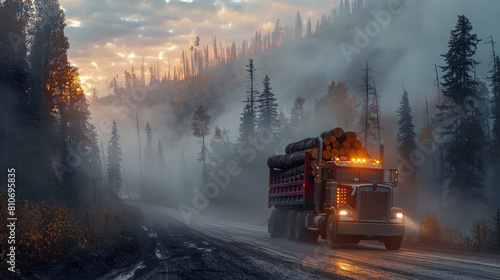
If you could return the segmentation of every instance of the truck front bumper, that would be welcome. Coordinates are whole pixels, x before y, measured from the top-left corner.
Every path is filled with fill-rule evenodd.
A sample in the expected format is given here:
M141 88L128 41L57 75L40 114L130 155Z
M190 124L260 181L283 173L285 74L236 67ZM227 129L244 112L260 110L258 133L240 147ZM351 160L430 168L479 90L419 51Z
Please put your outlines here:
M377 223L355 222L338 222L337 234L353 235L370 236L400 236L404 235L404 231L405 223Z

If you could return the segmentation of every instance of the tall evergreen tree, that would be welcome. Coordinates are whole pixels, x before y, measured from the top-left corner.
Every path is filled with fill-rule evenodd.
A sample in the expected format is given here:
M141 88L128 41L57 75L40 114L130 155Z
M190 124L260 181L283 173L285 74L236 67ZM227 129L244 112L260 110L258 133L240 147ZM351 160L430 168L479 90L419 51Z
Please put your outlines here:
M458 19L455 29L451 31L451 36L448 45L449 49L447 53L441 56L445 58L446 66L439 66L446 74L441 78L445 81L441 85L446 88L442 93L449 98L456 104L462 106L468 97L474 97L475 93L474 90L477 83L471 74L474 70L475 66L478 62L472 58L476 51L477 45L481 40L477 38L477 34L471 34L473 28L468 18L461 14Z
M143 199L151 201L153 194L153 184L154 180L153 179L155 174L154 169L154 155L153 138L152 129L148 121L145 128L146 136L146 141L144 151L144 178L143 187L141 196Z
M267 74L262 82L264 87L262 92L258 101L257 109L259 113L259 118L258 125L259 129L270 129L276 133L279 125L278 122L278 116L277 107L278 109L277 99L271 91L270 83L270 79Z
M145 130L146 132L146 141L144 153L145 157L145 163L144 165L147 170L149 168L147 167L152 167L154 160L154 155L153 138L152 129L149 122L148 123L147 121Z
M162 175L165 174L167 168L166 165L166 160L164 154L164 149L161 140L158 140L157 152L155 160L156 160L156 164L157 172L158 175Z
M400 108L397 112L399 117L398 122L399 127L397 136L398 144L398 153L401 158L407 161L409 160L411 155L417 148L416 138L416 134L414 131L413 117L411 113L411 108L408 96L408 91L404 90L400 104Z
M312 29L311 20L309 16L306 27L306 37L308 37L312 35Z
M154 175L156 190L165 197L156 197L156 201L160 202L164 202L169 199L168 193L168 189L171 187L170 182L169 170L167 170L167 165L166 160L164 154L164 149L161 140L158 140L158 145L156 150L155 161L155 177Z
M360 139L363 139L363 144L367 146L372 145L371 140L377 138L373 130L375 126L373 124L373 110L371 104L372 97L374 94L374 89L371 83L372 77L373 72L366 61L364 69L362 67L363 75L361 78L362 82L358 88L358 92L361 94L362 98L361 109L360 111L361 115L359 119L359 131Z
M473 59L479 40L476 34L472 34L472 26L469 19L462 15L458 17L458 22L452 31L448 45L449 49L447 53L441 56L445 57L446 66L439 66L445 73L443 77L443 93L449 101L443 105L438 107L440 111L439 118L447 120L442 125L443 135L448 137L442 147L446 152L444 159L444 169L446 178L451 179L448 186L449 194L455 207L461 202L468 201L484 201L484 196L481 191L484 187L482 152L485 136L479 121L481 113L477 107L471 106L470 101L476 101L476 94L475 89L477 84L472 75L477 62Z
M254 122L252 117L250 101L248 97L245 105L240 119L239 132L240 133L239 138L239 142L241 143L248 142L249 138L255 135L255 129Z
M204 107L200 105L195 111L192 118L191 123L191 128L194 136L200 139L202 147L201 149L199 161L203 162L203 175L204 185L207 181L207 165L206 160L207 156L206 141L206 136L210 134L210 130L209 126L211 117L205 112Z
M258 91L256 91L254 86L255 76L256 69L253 63L253 59L249 59L249 64L245 66L248 68L244 71L248 72L247 85L247 92L246 90L247 96L247 102L249 103L250 107L249 106L250 112L250 117L252 120L253 125L255 126L257 120L256 115L255 104L257 99Z
M299 96L294 100L294 104L291 110L290 120L291 126L295 132L301 127L304 121L305 117L304 103L306 102L306 99L300 96Z
M299 11L298 10L295 19L295 40L301 39L302 37L303 28L301 16Z
M344 82L338 82L332 81L328 88L327 94L316 101L316 107L318 112L322 112L320 117L331 120L335 120L336 124L348 130L353 130L358 113L356 96L349 94L349 89Z
M214 135L210 143L211 152L210 156L210 160L213 165L212 171L217 174L222 170L224 170L228 161L230 161L233 157L233 153L234 145L229 139L228 135L229 131L225 129L220 129L219 127L215 127L214 131Z
M351 8L349 0L345 0L344 7L344 18L346 19L350 19L351 17Z
M120 145L120 137L118 134L117 125L114 119L111 133L111 137L108 143L107 149L107 153L108 157L107 163L108 185L111 191L118 195L121 188L122 188L123 180L121 172L122 156L122 151Z
M500 166L500 103L500 57L496 56L494 59L493 69L489 72L491 73L490 79L492 91L493 96L491 101L492 105L492 116L493 122L492 137L492 141L490 146L491 150L491 158L494 159L494 163L498 166Z

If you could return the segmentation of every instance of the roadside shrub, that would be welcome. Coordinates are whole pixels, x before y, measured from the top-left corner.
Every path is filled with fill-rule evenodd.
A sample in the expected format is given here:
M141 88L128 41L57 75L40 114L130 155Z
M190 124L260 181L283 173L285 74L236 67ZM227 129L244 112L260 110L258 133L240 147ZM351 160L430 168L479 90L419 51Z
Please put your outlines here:
M452 228L449 224L445 223L441 229L442 243L447 246L460 247L465 247L464 244L464 236L461 231L457 228Z
M431 213L430 210L427 210L425 218L420 224L419 231L419 241L426 244L437 244L441 243L442 234L441 231L441 224L434 213Z
M493 224L493 232L494 242L494 246L496 250L500 250L500 209L497 209L495 214L493 218L494 223Z
M79 254L86 251L112 245L118 242L130 240L126 235L127 228L123 219L128 218L133 219L137 211L130 212L126 207L119 209L118 213L112 212L98 204L94 205L86 209L76 211L62 204L53 204L43 201L39 203L24 200L19 192L16 201L15 217L17 217L16 226L16 267L24 267L45 262L53 262L70 255ZM7 241L8 237L7 227L7 200L6 187L0 189L0 227L2 231L0 238L1 249L0 256L1 261L0 269L7 270L6 250L11 246Z
M492 249L494 246L493 232L482 218L474 223L473 224L470 230L472 235L472 245L477 249L486 251Z

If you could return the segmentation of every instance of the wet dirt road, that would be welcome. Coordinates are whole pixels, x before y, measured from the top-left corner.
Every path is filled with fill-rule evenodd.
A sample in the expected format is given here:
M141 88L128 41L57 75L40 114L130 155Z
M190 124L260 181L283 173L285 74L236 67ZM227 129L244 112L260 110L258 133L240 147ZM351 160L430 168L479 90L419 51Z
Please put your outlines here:
M141 208L146 217L139 243L141 247L140 261L135 265L119 271L112 271L100 279L294 279L500 279L500 255L465 253L402 247L399 251L387 251L381 242L362 242L358 245L346 245L334 250L328 248L325 241L319 239L317 243L298 243L283 239L274 239L269 236L266 225L257 225L216 217L212 215L192 215L190 224L185 224L179 210L160 206L135 203L129 203Z

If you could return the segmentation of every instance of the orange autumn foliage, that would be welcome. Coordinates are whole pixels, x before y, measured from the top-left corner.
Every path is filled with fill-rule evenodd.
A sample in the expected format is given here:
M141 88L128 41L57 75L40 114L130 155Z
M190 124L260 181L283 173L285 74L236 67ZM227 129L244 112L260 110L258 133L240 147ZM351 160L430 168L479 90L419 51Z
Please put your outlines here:
M65 257L98 248L109 246L121 241L131 239L127 236L127 228L123 220L133 218L137 213L124 208L119 209L116 214L99 205L93 205L87 209L75 210L62 204L52 204L45 201L37 203L23 199L21 194L17 192L15 216L17 218L15 231L16 235L16 267L29 266L39 263L54 262ZM0 269L7 269L5 260L8 249L11 245L7 242L9 232L7 232L7 197L6 188L2 187L0 191L0 227L2 231L0 238L0 258L1 262Z

